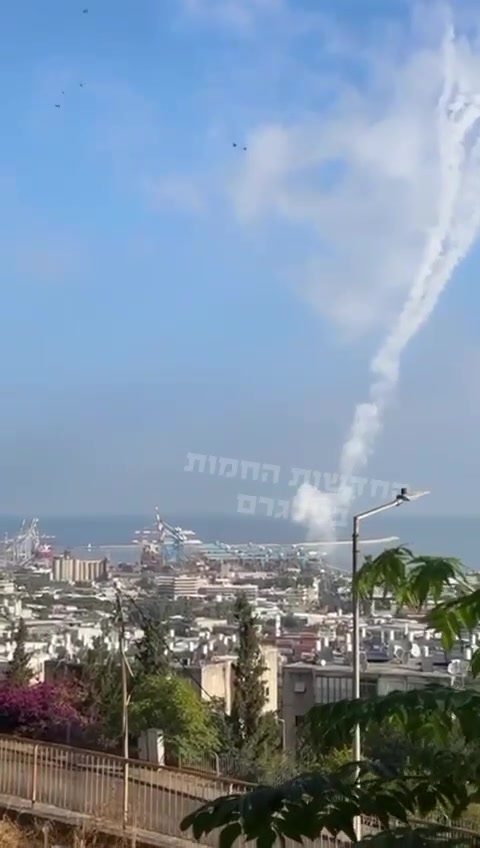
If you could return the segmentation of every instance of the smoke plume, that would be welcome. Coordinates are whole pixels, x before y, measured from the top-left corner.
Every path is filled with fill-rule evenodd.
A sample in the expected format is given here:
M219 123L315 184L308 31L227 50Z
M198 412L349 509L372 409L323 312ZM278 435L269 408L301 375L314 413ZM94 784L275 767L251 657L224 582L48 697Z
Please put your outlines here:
M295 519L308 525L310 535L328 537L332 534L333 516L336 509L350 507L354 492L348 480L366 466L382 426L385 409L398 381L402 356L408 344L430 317L440 296L458 265L468 253L480 230L480 93L472 89L467 66L460 61L453 27L449 27L443 46L443 85L436 109L437 135L440 169L436 224L427 235L421 263L415 275L402 310L380 347L370 366L372 380L368 400L357 406L350 431L340 455L340 479L344 481L335 495L328 495L308 485L302 486L296 496L294 513Z

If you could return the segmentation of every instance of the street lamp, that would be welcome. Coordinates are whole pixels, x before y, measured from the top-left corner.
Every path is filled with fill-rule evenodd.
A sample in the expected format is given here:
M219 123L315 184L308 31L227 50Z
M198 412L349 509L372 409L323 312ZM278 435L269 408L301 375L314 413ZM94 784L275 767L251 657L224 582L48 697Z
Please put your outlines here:
M121 670L122 698L122 730L123 752L123 824L125 828L128 822L129 786L129 733L128 710L130 699L130 695L128 691L128 675L132 676L132 672L126 654L126 630L121 597L120 589L118 581L114 581L114 585L116 596L116 608L115 621L118 628L119 647Z
M358 570L358 551L360 522L366 518L417 499L428 494L428 491L415 492L409 493L406 488L402 488L393 500L353 516L352 553L352 618L353 632L352 637L353 659L353 700L360 699L360 640L359 617L359 600L356 583L356 578ZM359 762L361 757L361 745L360 726L356 725L354 730L353 751L353 762ZM361 839L361 821L359 816L356 821L356 829L357 839Z

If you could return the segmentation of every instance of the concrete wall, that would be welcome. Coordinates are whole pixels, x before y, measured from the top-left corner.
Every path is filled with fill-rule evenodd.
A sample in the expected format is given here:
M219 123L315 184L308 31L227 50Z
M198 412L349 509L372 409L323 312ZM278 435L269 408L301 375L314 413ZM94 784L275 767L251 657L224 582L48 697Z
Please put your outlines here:
M232 706L234 691L234 675L232 667L235 659L232 655L198 665L191 665L183 668L179 671L184 676L191 679L204 699L213 698L221 699L225 704L226 712L230 714ZM263 677L267 698L263 712L278 711L278 670L279 652L275 646L262 646L262 658L266 667Z

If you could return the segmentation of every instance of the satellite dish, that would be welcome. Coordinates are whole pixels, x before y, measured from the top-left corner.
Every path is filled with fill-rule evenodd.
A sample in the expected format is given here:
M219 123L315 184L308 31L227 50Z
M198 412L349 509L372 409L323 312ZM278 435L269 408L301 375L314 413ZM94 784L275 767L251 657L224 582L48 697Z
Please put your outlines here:
M405 650L401 645L397 644L390 644L388 650L389 656L393 659L398 661L402 660L405 654Z
M421 657L421 649L418 643L414 643L411 645L410 652L411 656L416 659Z
M448 664L447 669L448 673L453 676L461 674L462 670L461 663L459 659L454 659Z

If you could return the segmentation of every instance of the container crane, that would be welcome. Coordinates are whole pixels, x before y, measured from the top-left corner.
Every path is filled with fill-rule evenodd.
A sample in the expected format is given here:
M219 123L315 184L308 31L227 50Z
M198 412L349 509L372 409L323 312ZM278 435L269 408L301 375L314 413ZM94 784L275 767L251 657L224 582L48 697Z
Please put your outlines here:
M184 558L184 545L187 540L185 532L180 527L174 527L161 518L158 507L155 507L155 518L157 533L157 538L164 562L174 562L178 565Z

